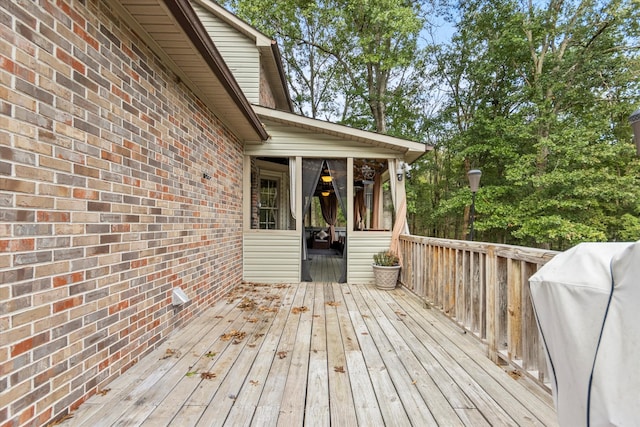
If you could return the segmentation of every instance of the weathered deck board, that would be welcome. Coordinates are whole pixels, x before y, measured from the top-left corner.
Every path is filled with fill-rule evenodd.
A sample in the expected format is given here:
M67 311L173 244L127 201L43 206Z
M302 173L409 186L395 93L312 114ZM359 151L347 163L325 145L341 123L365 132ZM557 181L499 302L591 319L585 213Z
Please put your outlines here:
M314 283L322 283L336 282L340 279L341 273L341 266L343 261L342 257L332 252L334 250L327 250L327 254L314 254L310 255L311 259L310 273Z
M111 384L105 386L113 391L90 398L64 425L75 426L163 426L265 425L304 426L515 425L557 425L551 399L521 379L515 379L487 358L481 344L436 310L425 309L421 301L404 290L380 291L371 286L330 283L302 283L283 286L261 286L245 285L234 296L233 302L221 301L166 341L163 345ZM233 330L247 333L244 338L225 340L220 336ZM179 355L164 358L167 349L179 351ZM214 378L201 378L202 373L216 374ZM254 301L254 306L246 307L246 301Z

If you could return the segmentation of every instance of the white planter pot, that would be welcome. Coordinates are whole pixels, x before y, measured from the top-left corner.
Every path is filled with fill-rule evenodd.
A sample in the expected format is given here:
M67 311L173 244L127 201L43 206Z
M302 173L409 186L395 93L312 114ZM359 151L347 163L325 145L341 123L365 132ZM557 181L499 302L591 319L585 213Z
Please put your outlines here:
M375 279L375 284L378 289L386 290L390 290L396 287L401 266L379 266L374 264L372 265Z

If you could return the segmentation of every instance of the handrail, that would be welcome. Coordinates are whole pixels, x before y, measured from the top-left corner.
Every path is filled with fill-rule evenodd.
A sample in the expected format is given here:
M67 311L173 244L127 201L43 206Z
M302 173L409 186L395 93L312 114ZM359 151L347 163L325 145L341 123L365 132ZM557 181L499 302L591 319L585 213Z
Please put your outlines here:
M538 269L556 255L555 251L516 246L403 235L400 238L400 253L403 266L400 279L403 286L424 299L425 303L437 308L467 331L475 335L487 345L488 357L496 363L505 362L529 374L531 378L544 385L547 376L545 359L539 332L530 298L529 279Z

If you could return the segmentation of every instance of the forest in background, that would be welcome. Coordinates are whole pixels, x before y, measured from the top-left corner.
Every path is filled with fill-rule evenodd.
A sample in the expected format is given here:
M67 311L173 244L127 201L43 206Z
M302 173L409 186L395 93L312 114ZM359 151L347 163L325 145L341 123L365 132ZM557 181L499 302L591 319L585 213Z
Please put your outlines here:
M475 207L475 240L562 250L584 241L631 241L640 239L640 164L632 140L629 116L640 107L640 2L636 0L470 0L404 1L400 0L224 0L220 3L279 43L295 111L306 116L418 141L434 148L412 165L407 183L410 225L412 234L464 240L467 235L471 194L465 172L471 169L483 170Z

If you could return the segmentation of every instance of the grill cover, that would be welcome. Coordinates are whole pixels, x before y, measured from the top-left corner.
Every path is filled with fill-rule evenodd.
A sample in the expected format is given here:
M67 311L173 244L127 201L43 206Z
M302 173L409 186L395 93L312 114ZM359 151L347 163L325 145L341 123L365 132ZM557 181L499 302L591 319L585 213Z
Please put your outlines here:
M542 335L558 418L561 426L634 426L640 424L640 242L634 243L584 243L556 256L530 278L531 296L536 316Z

